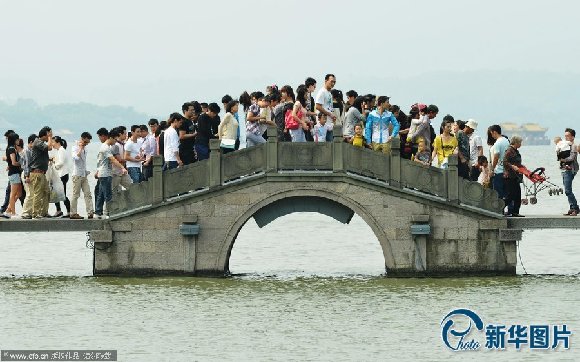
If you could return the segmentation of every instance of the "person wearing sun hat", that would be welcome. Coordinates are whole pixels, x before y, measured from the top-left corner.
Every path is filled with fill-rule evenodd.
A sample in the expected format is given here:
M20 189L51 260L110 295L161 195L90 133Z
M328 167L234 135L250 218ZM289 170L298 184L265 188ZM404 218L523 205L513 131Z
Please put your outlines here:
M469 162L470 170L470 181L477 181L480 171L480 169L477 161L479 156L483 156L483 145L481 137L474 132L477 130L478 124L474 119L468 119L465 125L464 132L469 138L469 142L470 158Z

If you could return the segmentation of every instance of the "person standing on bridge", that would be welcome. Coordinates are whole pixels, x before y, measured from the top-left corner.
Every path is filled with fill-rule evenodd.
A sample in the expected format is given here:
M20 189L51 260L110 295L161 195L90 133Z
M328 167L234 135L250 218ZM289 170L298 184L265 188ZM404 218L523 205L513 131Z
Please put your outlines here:
M129 175L133 183L140 183L142 180L142 176L141 167L144 160L143 153L141 148L143 143L139 142L139 137L141 134L140 125L133 125L131 128L131 136L125 145L124 150L124 154L123 156L126 163L126 167Z
M576 216L580 213L580 209L578 203L572 190L572 183L579 169L579 166L577 158L578 154L578 148L575 144L575 130L570 128L566 128L565 133L565 140L571 144L571 148L570 157L559 159L563 179L563 183L565 191L570 207L569 211L564 216ZM571 162L571 164L566 164Z
M179 137L177 131L181 126L184 119L185 118L178 113L172 113L168 121L170 125L164 132L163 137L163 144L164 170L167 170L183 166L184 165L180 157L179 152Z
M419 140L424 140L427 148L431 153L432 145L432 139L434 142L434 137L432 138L432 131L431 121L438 116L439 108L435 105L430 105L426 107L422 104L413 105L410 113L413 114L416 107L419 112L419 118L412 120L408 136L413 144L413 154L415 154L417 145Z
M433 149L432 153L431 160L437 159L437 163L438 167L443 168L448 168L448 158L452 155L456 155L458 152L458 142L456 137L451 134L452 127L454 123L453 116L448 115L443 118L442 130L441 134L436 137L433 143Z
M94 210L91 192L87 177L89 173L86 166L86 161L87 157L86 146L90 143L92 138L91 134L87 132L82 132L80 140L76 142L72 149L73 168L72 175L72 195L70 207L70 219L76 220L83 219L78 213L77 205L81 190L83 192L88 219L92 219L94 214Z
M198 118L198 126L197 135L195 139L195 150L198 161L209 159L210 151L209 144L211 139L217 138L218 128L220 123L218 114L221 110L217 103L210 103L208 106L208 111L202 114Z
M193 123L197 118L193 103L187 102L182 105L182 110L184 118L178 132L179 134L179 156L185 166L194 162L195 162L194 149L195 139L197 135L197 125Z
M49 152L53 146L52 131L50 127L44 126L40 131L32 146L30 164L29 162L30 172L30 189L32 209L32 218L42 218L48 216L48 212L50 191L46 175L49 163Z
M346 142L351 143L355 135L355 126L360 124L364 129L364 124L366 120L363 114L364 104L364 97L358 96L354 101L346 113L344 122L343 127L343 136ZM362 141L361 147L364 143Z
M121 131L119 128L114 128L109 133L108 138L101 146L97 158L97 172L99 188L98 189L95 214L99 219L103 218L104 208L105 203L108 205L112 199L112 189L113 167L114 166L121 170L121 176L127 175L127 171L113 154L112 146L116 143Z
M54 136L54 142L53 147L56 151L54 159L54 166L63 184L64 191L65 197L64 203L67 213L64 217L67 218L70 216L70 202L67 196L66 191L66 187L69 179L69 175L71 171L72 167L72 158L70 152L71 151L67 151L67 142L59 136ZM55 203L57 212L53 217L62 217L63 213L61 209L60 202Z
M21 164L19 161L19 153L17 149L17 145L20 139L18 134L14 133L10 133L7 138L8 144L7 142L6 154L5 158L8 165L7 167L9 180L11 186L11 190L8 207L3 215L6 219L16 215L15 207L16 201L21 195L23 190L22 185L21 173L22 171Z
M522 165L522 158L518 150L522 144L522 138L516 135L512 137L509 148L506 150L503 162L506 196L506 200L505 198L507 209L506 216L519 217L523 217L519 212L521 204L521 190L520 183L522 180L522 175L519 171L519 169Z
M469 150L470 180L473 181L478 181L480 171L478 163L478 157L483 155L483 146L481 137L474 132L477 130L478 123L473 119L469 119L465 125L464 133L469 137Z
M458 172L459 176L469 181L470 175L470 169L469 165L470 155L470 149L469 138L465 131L465 124L467 123L461 120L456 120L453 126L453 133L457 139L458 145L457 149L458 151Z
M261 106L265 97L263 93L259 91L251 93L251 103L247 109L246 118L246 148L266 143L266 141L262 136L264 130L261 126L266 120L266 115L261 114ZM240 98L240 102L245 106L247 101Z
M24 152L24 156L22 159L23 180L23 188L26 195L24 202L22 206L22 210L21 219L32 219L31 194L29 186L30 182L30 167L29 163L31 159L31 151L33 146L34 140L38 137L34 134L28 135L28 145Z
M155 135L159 126L159 122L156 118L149 119L148 125L150 129L150 133L146 128L141 130L144 137L144 141L142 146L145 160L142 166L143 172L143 180L146 181L153 176L153 157L157 155L157 141Z
M492 183L493 188L498 193L498 197L505 200L506 195L505 191L504 168L503 164L505 153L509 145L508 139L501 134L501 127L498 125L491 125L488 130L488 138L495 140L491 149L491 154L492 160L491 169L493 170Z
M223 155L234 151L237 140L238 134L238 122L235 116L238 112L239 104L236 100L230 100L225 106L226 114L224 118L220 123L218 130L218 138L221 140L220 147Z
M325 82L323 87L321 88L316 97L316 110L320 113L324 113L328 118L328 122L332 121L333 126L337 119L336 115L334 113L333 98L331 92L336 83L336 77L332 74L327 74L325 77ZM333 137L332 131L327 133L327 141L332 142Z
M400 125L395 117L388 109L390 106L389 101L389 97L381 96L377 100L377 109L370 112L366 120L365 135L368 144L371 144L373 151L381 151L386 154L390 154L391 150L391 139L398 136L399 129ZM392 124L393 126L393 131L391 135L388 126Z
M234 150L238 150L240 148L241 140L241 136L239 123L240 121L239 116L237 108L236 111L232 114L238 126L236 132L236 136L235 141ZM227 113L227 106L233 99L234 98L227 94L226 95L222 97L222 104L224 109ZM239 109L239 102L236 101L238 107Z
M125 142L127 139L127 131L125 126L119 126L114 129L118 132L113 132L117 134L115 143L111 149L113 156L118 160L118 165L113 166L112 181L112 190L115 192L121 192L121 186L126 189L132 184L132 180L128 174L125 168L126 162L124 158L125 152Z

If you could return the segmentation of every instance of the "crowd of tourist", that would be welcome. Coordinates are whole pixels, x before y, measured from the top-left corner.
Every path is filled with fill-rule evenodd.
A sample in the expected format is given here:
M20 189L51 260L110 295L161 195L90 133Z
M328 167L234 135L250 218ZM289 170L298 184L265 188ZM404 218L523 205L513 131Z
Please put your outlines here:
M336 76L327 73L321 88L317 91L317 80L309 77L294 90L291 86L268 86L265 91L243 92L237 100L229 95L222 96L221 103L185 102L179 112L171 113L167 120L150 119L147 124L97 129L96 134L101 145L97 156L95 198L94 204L88 179L92 165L87 165L87 146L93 138L90 132L85 132L69 147L63 137L53 136L51 127L43 127L38 134L28 135L26 146L20 135L11 130L5 133L7 144L5 157L9 181L0 215L5 218L17 218L15 205L19 200L22 204L21 218L67 217L71 219L84 219L78 212L78 200L82 191L86 207L86 218L106 217L106 204L111 201L115 193L131 184L148 180L153 174L152 157L162 155L166 171L210 158L210 139L219 139L221 152L225 154L239 149L243 138L247 148L265 143L267 126L275 126L279 142L328 142L333 139L335 127L341 125L344 142L389 154L393 138L400 138L400 156L428 167L434 165L446 169L450 155L457 155L459 176L493 188L506 203L506 215L518 217L521 201L521 156L518 151L523 140L515 135L510 141L502 134L500 125L492 125L487 131L487 143L490 147L489 158L484 155L482 138L477 134L478 124L475 120L456 120L449 114L443 117L440 127L432 127L439 112L438 106L418 103L412 105L406 115L398 105L391 104L389 96L361 95L353 89L344 94L336 88ZM558 158L570 207L567 215L575 216L580 212L572 190L572 182L578 170L578 147L574 144L575 130L566 129L565 140L558 141ZM50 202L55 203L56 213L51 216L48 212ZM70 201L66 193L69 180L72 184L72 196ZM64 203L66 214L62 211L60 202ZM226 115L219 117L222 107Z

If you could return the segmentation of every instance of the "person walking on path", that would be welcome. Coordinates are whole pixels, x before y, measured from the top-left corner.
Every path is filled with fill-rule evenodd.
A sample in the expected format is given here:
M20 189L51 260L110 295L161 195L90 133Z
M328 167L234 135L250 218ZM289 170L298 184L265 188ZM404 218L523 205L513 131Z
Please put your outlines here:
M46 126L39 131L38 137L33 143L31 153L31 157L29 165L30 169L30 189L32 209L32 218L43 218L48 216L48 211L50 191L46 175L49 163L49 152L53 147L52 131L50 127Z
M54 142L53 147L56 151L54 159L54 166L63 184L65 196L64 204L67 211L67 213L64 217L67 218L70 216L70 202L68 198L66 193L69 176L72 166L72 160L71 153L67 149L67 144L65 140L58 136L54 137ZM63 212L61 209L60 202L55 203L57 212L53 217L63 217Z
M507 209L506 216L519 217L523 217L523 215L519 214L521 203L521 188L520 183L522 180L522 175L519 171L519 169L522 165L522 158L518 150L522 144L522 138L519 136L513 136L510 142L510 145L505 153L503 162L504 168L505 189L506 193L506 200L505 198Z
M579 206L572 189L572 184L575 177L579 170L579 166L577 158L578 154L578 148L575 144L575 129L567 128L564 135L566 140L571 144L571 148L570 157L559 159L562 174L565 193L567 197L570 208L564 216L577 216L580 212Z
M88 180L88 173L86 165L87 155L86 146L91 142L92 136L87 132L82 132L80 140L76 142L72 149L73 168L72 175L72 187L73 191L70 208L70 219L76 220L83 219L78 213L77 205L81 190L82 190L88 219L93 219L94 211L92 196Z
M17 145L20 139L18 134L12 133L7 136L8 143L7 145L5 159L8 165L7 169L11 190L8 206L2 217L9 218L16 216L15 205L16 205L16 201L22 194L22 182L21 175L22 169L19 160L19 154Z
M498 125L491 125L488 130L488 138L492 138L494 141L491 154L492 160L491 168L493 172L492 183L493 189L498 193L498 197L505 200L506 193L505 192L504 169L503 163L506 150L509 146L509 140L501 134L501 127Z
M30 182L30 168L29 163L31 159L31 152L34 141L37 137L34 133L28 136L28 143L27 147L24 152L24 155L22 165L23 175L22 173L23 186L26 196L22 208L21 219L32 219L31 195L29 186Z

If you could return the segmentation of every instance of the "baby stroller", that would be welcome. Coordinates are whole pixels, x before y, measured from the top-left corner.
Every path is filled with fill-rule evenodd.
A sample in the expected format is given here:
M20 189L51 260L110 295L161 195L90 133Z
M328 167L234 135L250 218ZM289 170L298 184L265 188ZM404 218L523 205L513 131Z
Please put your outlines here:
M533 171L531 171L524 166L520 166L517 171L528 179L528 182L523 178L523 182L525 193L525 198L521 200L523 205L527 205L529 203L533 205L537 204L537 194L542 191L548 189L549 196L563 194L563 189L548 181L548 178L545 174L545 168L541 167L537 168Z

